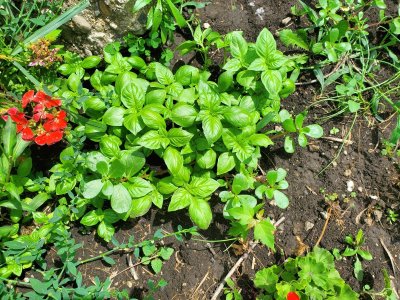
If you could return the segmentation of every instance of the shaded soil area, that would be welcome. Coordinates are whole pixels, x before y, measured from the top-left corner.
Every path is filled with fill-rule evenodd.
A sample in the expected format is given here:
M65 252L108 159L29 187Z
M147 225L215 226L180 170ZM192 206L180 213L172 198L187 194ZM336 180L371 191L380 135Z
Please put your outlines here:
M256 293L251 281L256 271L263 267L282 262L288 257L302 254L313 247L322 234L328 211L329 220L319 245L330 250L334 248L345 249L344 238L348 234L354 235L362 228L366 236L365 249L373 254L374 259L370 262L362 261L366 273L364 282L360 283L353 277L352 258L336 262L338 269L344 279L356 290L360 291L365 284L376 290L382 289L384 285L381 269L385 269L394 276L388 252L392 254L396 264L400 267L400 234L399 223L389 224L384 213L388 208L399 209L400 183L398 162L380 154L382 139L389 137L391 126L390 121L378 124L366 116L354 120L350 116L324 123L325 137L311 142L307 148L299 149L292 155L285 154L280 144L265 152L259 165L265 170L276 167L285 168L288 172L289 189L286 194L292 199L287 210L281 210L267 203L266 211L272 219L286 218L276 234L277 253L273 253L258 245L232 278L241 288L244 299L255 299ZM175 251L170 260L166 262L160 274L154 275L146 265L135 268L140 278L135 281L128 270L127 255L112 255L117 263L112 267L98 260L80 267L87 284L97 276L102 280L112 276L112 286L118 289L127 288L135 298L142 299L148 291L147 279L157 281L162 278L168 281L168 285L154 294L155 299L210 299L216 287L239 258L229 243L206 243L191 239L181 242L169 237L163 244L174 247ZM273 32L282 27L282 20L288 16L290 9L298 1L248 0L216 0L199 12L202 24L209 23L214 30L224 33L234 30L242 30L247 39L254 40L262 28L267 27ZM193 226L186 212L168 213L153 209L145 217L125 223L116 234L116 239L122 242L127 241L132 234L137 242L151 237L160 227L167 232L173 232L179 224L185 228ZM79 227L74 229L75 240L84 244L76 256L83 259L95 256L111 247L95 237L95 231L83 236ZM307 108L315 96L318 86L300 86L295 93L283 102L283 106L291 112L300 112ZM222 217L220 204L215 200L214 222L208 230L200 232L205 240L216 240L226 238L227 223ZM309 122L320 119L322 110L317 107L309 109ZM328 203L324 198L335 193L339 199ZM342 144L339 139L344 139L350 129L349 143ZM340 131L332 137L328 132L335 126ZM400 290L400 281L398 277L393 283Z

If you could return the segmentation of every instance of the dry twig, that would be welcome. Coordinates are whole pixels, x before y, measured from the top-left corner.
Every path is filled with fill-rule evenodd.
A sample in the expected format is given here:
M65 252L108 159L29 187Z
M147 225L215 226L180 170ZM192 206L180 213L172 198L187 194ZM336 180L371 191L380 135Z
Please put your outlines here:
M256 242L252 242L247 252L242 255L221 282L214 293L211 299L212 300L216 300L219 295L223 289L224 286L227 279L231 277L233 274L248 257L250 252L259 244ZM285 219L285 217L283 217L280 219L274 224L276 228L281 224L282 224Z

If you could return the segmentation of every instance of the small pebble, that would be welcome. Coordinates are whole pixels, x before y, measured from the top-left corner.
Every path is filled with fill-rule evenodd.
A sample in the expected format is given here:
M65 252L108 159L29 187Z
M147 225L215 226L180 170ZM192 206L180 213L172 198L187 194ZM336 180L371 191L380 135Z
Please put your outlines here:
M352 192L354 189L354 182L351 180L350 180L346 182L347 186L347 190L348 192Z
M369 195L369 197L373 200L377 200L380 198L378 196L374 195Z
M363 192L363 187L359 186L361 187L358 187L357 189L360 193Z
M348 169L344 171L344 176L349 177L351 176L352 172L350 169Z
M314 227L314 223L307 221L305 223L305 230L308 231L310 230Z
M206 28L210 28L210 24L206 22L206 23L203 24L203 28L208 29Z

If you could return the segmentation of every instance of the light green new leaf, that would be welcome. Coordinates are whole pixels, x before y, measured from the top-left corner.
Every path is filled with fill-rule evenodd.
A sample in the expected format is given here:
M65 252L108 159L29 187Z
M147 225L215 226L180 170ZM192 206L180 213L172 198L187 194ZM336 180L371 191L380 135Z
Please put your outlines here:
M269 218L268 218L261 221L255 226L254 231L254 237L256 240L260 240L263 244L267 246L274 251L275 251L274 242L275 238L274 236L275 228L273 224L271 222Z
M167 166L168 170L170 171L172 175L176 175L180 170L183 166L183 159L181 154L179 151L172 147L168 147L164 152L163 157L164 161Z
M273 96L278 95L282 88L282 76L279 70L268 70L261 73L261 80L264 86L269 93Z
M203 131L206 138L209 143L211 144L217 141L221 136L223 127L221 122L219 118L215 116L209 115L207 115L203 120L202 125Z
M118 213L125 213L129 211L132 205L132 200L130 195L128 191L122 184L117 184L119 185L115 185L113 189L113 193L111 197L111 206L114 211Z
M207 229L209 226L211 222L212 218L212 214L210 206L207 202L201 199L193 198L190 205L189 210L189 214L192 221L201 229Z
M220 185L217 181L211 178L196 177L192 177L192 180L189 185L189 190L191 194L199 197L204 198L211 196L211 194L217 190Z
M82 195L87 199L91 199L96 197L100 192L103 186L103 183L101 179L95 179L97 180L93 180L85 184L83 188Z
M227 173L232 170L235 166L235 162L234 157L231 153L227 152L224 152L219 156L217 164L217 175L219 175Z
M256 51L259 56L263 58L268 62L269 59L272 52L276 51L276 43L274 38L272 34L268 29L264 28L260 33L256 41Z
M116 126L122 126L123 122L123 118L125 111L125 109L121 107L110 107L105 113L103 116L103 123L107 125Z
M146 132L143 136L142 135L138 141L138 144L146 148L154 150L167 147L169 143L169 139L165 137L160 135L158 131L152 130Z
M167 136L169 139L172 146L178 147L182 147L188 144L191 139L193 136L193 134L180 128L173 128L169 130Z
M190 205L192 202L194 198L191 194L190 192L183 188L178 188L174 193L171 198L171 201L168 207L168 212L179 210L184 208Z

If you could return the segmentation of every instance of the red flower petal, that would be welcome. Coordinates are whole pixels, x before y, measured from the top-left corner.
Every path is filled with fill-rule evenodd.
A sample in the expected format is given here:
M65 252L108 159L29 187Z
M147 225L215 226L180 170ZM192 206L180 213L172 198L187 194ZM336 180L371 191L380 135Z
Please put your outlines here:
M25 127L21 132L22 139L26 141L32 141L34 138L34 134L31 128L27 127Z
M300 297L294 292L289 292L287 295L287 300L300 300Z
M37 103L41 103L45 101L47 97L50 97L42 91L38 91L34 97L33 100L33 102Z
M27 92L23 95L22 100L22 107L25 108L32 100L33 102L34 94L34 90L31 90Z
M62 139L63 135L63 132L61 131L55 131L51 132L47 132L43 134L36 137L35 139L35 143L39 145L43 145L48 144L46 145L51 145L58 142Z
M13 121L18 124L27 124L28 122L29 121L25 118L25 114L21 112L16 108L14 107L15 108L10 108L8 111L8 113Z

